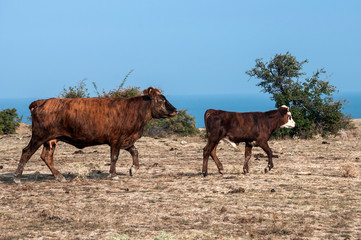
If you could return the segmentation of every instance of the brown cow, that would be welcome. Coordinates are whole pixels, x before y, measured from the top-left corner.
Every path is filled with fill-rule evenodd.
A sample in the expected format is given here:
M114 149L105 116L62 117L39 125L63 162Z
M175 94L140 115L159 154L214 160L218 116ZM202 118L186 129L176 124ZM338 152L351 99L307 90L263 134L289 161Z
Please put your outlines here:
M27 162L40 146L44 144L44 148L41 157L49 168L56 179L62 182L66 180L62 174L54 168L53 160L53 156L56 146L56 141L60 140L80 148L103 144L108 144L111 149L111 158L110 175L113 179L117 179L116 170L116 164L120 149L124 149L131 153L133 164L130 170L130 175L133 175L135 171L139 169L138 152L133 144L142 136L145 125L153 118L165 118L175 116L178 112L157 89L149 88L143 91L144 96L139 96L126 99L118 98L91 98L57 99L39 100L30 104L32 120L32 136L28 145L23 150L21 158L15 174L14 182L19 183L24 167Z
M210 155L214 160L220 173L223 174L223 167L216 154L216 149L219 142L224 138L237 145L241 142L245 142L245 160L243 170L245 174L249 172L248 163L251 156L252 148L254 146L259 146L267 153L268 159L268 165L265 169L265 173L273 168L272 155L272 151L267 143L272 133L279 128L291 128L295 127L295 123L290 112L288 107L283 106L275 110L264 112L252 112L244 113L230 112L210 109L205 112L205 124L208 141L203 152L203 168L202 172L205 177L207 175L208 161Z

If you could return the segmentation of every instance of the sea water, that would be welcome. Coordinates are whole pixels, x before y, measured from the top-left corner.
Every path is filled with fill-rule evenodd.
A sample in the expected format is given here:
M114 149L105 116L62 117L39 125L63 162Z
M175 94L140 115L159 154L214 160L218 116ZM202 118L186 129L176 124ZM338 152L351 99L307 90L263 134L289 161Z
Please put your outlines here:
M170 103L175 106L178 110L187 109L188 114L195 117L198 129L204 127L204 113L208 108L239 112L260 111L267 111L275 108L275 103L271 100L270 95L262 93L257 94L231 94L201 95L168 95L166 96ZM19 116L22 116L22 121L29 124L32 122L29 120L30 112L28 107L32 101L39 99L37 98L24 98L2 99L0 97L0 111L9 108L16 108ZM348 93L346 94L338 94L334 99L346 99L347 101L344 105L343 112L351 115L352 118L361 118L361 93Z
M14 98L4 99L0 98L0 111L4 110L5 109L10 109L15 108L19 117L22 117L22 122L24 122L30 124L31 124L31 122L29 118L30 116L30 112L29 107L30 103L38 99L36 98Z

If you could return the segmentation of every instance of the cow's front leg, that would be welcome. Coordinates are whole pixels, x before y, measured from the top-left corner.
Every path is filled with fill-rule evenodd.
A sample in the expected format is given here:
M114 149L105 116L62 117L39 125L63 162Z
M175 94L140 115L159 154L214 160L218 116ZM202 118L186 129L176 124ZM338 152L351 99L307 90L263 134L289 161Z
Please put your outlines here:
M264 169L265 173L266 173L272 169L274 165L273 164L272 158L273 154L272 151L267 142L265 142L258 145L266 152L266 153L268 157L268 166Z
M243 168L243 173L245 174L249 173L249 168L248 163L251 157L252 151L252 147L253 147L251 143L247 142L246 141L245 148L245 160Z
M132 156L133 164L130 169L129 172L130 176L133 176L138 169L139 169L138 152L137 148L134 145L130 147L131 148L126 149L131 155Z
M118 180L119 178L116 173L116 163L118 159L120 148L113 146L111 148L111 160L110 173L110 177L114 180Z

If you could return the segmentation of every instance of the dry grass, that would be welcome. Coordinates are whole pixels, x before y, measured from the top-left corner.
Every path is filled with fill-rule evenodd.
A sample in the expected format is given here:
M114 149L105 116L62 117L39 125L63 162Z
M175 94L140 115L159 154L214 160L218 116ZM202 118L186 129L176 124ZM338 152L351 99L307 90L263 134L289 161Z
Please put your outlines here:
M69 181L65 183L56 182L40 158L40 151L35 154L25 167L22 184L18 185L12 183L13 174L17 166L22 150L29 141L30 135L28 131L9 136L0 136L0 239L167 239L361 239L361 181L360 176L361 158L361 121L355 121L356 129L339 137L324 139L271 141L270 145L278 157L274 159L275 169L265 175L262 170L267 165L261 149L255 148L254 153L258 160L253 157L250 162L250 175L242 175L243 152L244 144L235 150L229 145L222 142L218 148L218 155L225 168L225 175L219 175L213 160L209 160L209 176L205 178L200 175L202 160L202 149L205 145L205 140L199 137L158 139L142 138L136 145L139 151L141 168L133 178L127 175L132 160L127 152L121 152L117 166L120 181L113 181L108 178L110 150L106 145L82 149L82 153L70 145L60 143L55 156L56 167L62 172Z
M360 173L359 168L356 164L346 164L342 166L341 167L341 173L343 177L347 177L358 178L360 177Z

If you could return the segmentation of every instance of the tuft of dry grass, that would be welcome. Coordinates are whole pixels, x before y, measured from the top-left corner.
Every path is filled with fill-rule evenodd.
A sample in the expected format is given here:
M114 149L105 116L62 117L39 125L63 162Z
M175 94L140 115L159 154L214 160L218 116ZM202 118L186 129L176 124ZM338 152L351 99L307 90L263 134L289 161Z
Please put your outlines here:
M358 168L357 168L355 164L348 163L341 166L340 171L341 171L341 175L346 178L359 178L360 176L360 172Z
M91 176L94 171L98 171L95 169L99 169L99 165L98 164L88 163L85 161L83 162L77 162L73 164L74 168L73 172L76 176L76 178L81 179L86 179Z

